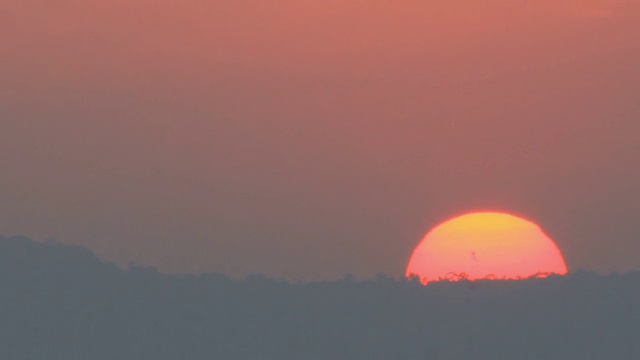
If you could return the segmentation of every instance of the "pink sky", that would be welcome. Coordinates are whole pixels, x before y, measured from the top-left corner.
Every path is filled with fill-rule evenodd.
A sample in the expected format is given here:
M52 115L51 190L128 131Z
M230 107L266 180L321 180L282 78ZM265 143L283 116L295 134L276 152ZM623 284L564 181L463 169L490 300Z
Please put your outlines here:
M501 209L537 220L561 247L571 270L582 268L604 272L639 269L640 160L640 6L634 1L494 1L450 0L362 1L356 0L186 1L10 0L0 4L0 153L0 235L20 234L84 245L111 260L152 265L167 271L217 271L235 275L257 273L299 279L335 278L349 272L363 277L382 272L401 276L411 251L426 231L440 221L471 209Z

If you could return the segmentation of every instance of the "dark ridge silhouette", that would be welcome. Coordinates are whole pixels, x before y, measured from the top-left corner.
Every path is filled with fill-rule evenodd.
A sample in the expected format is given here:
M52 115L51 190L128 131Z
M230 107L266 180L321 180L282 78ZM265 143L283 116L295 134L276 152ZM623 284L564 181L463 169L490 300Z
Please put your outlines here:
M340 281L297 284L253 275L239 282L217 274L187 275L166 275L149 268L134 267L125 270L101 261L86 249L52 242L38 243L22 237L0 238L0 357L4 359L238 359L519 359L640 359L640 273L601 275L582 271L566 276L554 276L517 281L495 280L429 283L426 287L416 280L397 280L383 276L367 281L356 281L348 277Z

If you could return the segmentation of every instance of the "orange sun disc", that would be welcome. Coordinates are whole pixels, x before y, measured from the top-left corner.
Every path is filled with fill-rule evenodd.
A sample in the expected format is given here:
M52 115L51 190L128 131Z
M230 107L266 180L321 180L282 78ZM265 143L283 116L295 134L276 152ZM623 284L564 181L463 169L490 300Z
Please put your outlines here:
M512 215L496 212L479 212L464 215L448 220L429 231L414 251L409 261L406 272L407 277L418 276L423 283L440 280L515 279L520 279L536 276L542 277L552 274L567 274L567 268L563 257L559 249L551 238L545 234L537 224Z

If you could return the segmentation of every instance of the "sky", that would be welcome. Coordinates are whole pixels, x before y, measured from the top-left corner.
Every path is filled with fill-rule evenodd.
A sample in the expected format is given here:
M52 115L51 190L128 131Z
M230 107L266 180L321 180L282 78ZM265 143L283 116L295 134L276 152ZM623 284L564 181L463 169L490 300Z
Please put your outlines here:
M349 273L364 278L380 273L402 276L410 254L426 231L446 219L471 210L502 210L534 220L559 244L570 270L585 269L605 273L640 269L640 168L637 163L640 153L640 4L635 1L424 0L380 1L344 0L211 0L66 0L6 0L0 4L0 234L27 236L86 246L107 260L153 266L168 272L219 272L235 276L257 273L297 280L334 279Z

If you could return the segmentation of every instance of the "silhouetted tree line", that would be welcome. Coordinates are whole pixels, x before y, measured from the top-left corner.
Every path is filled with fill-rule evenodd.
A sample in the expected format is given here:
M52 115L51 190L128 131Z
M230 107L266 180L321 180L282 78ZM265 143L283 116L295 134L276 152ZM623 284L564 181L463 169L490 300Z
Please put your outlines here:
M218 274L186 275L161 274L151 268L132 267L126 271L110 263L102 262L86 249L52 242L38 243L22 237L0 238L0 358L5 359L300 359L308 360L373 359L533 359L640 359L640 273L601 275L580 271L569 276L517 281L439 282L423 286L416 280L397 280L382 276L368 281L358 281L348 278L338 281L299 284L253 276L237 281Z

